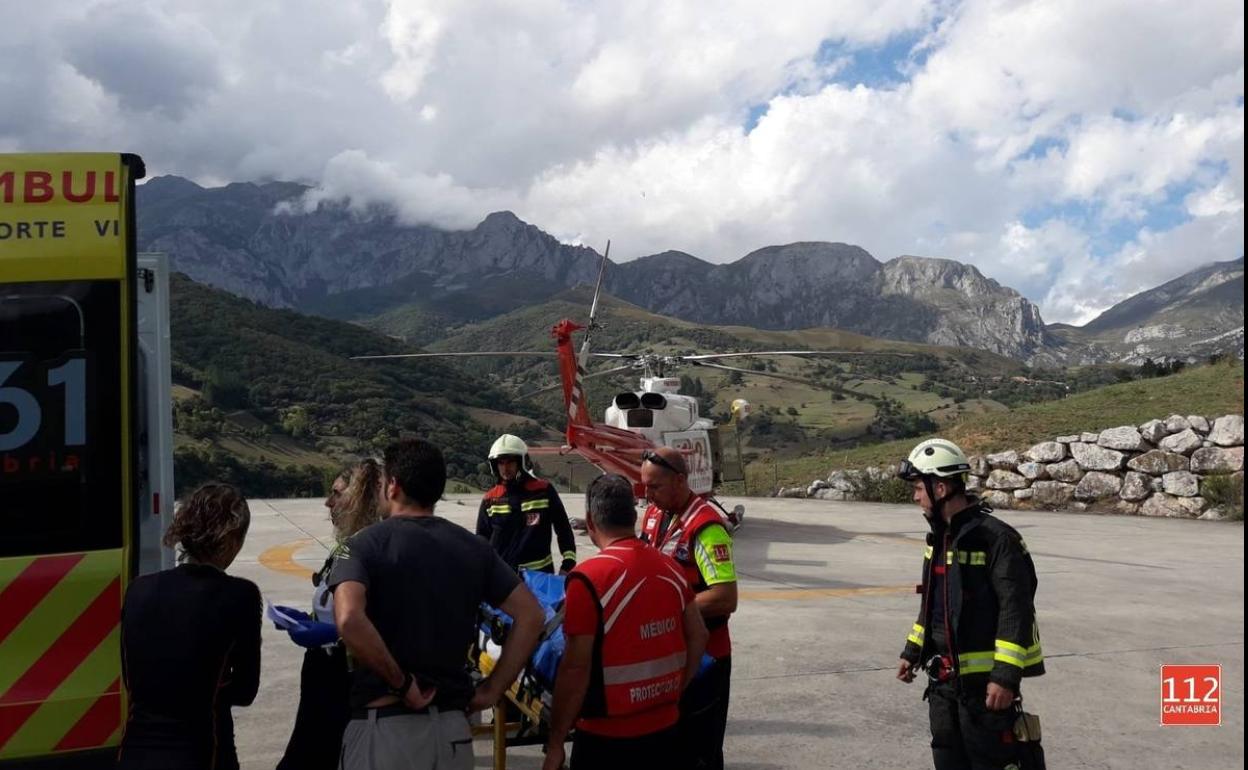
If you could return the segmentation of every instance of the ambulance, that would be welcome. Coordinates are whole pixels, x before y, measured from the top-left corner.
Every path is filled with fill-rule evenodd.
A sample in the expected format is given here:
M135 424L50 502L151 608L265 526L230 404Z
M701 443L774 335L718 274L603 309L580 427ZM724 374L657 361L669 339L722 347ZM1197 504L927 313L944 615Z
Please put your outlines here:
M127 585L137 574L172 566L173 554L158 544L173 507L169 332L168 264L163 256L136 254L135 183L144 176L144 163L135 154L0 154L0 768L94 768L114 764L127 710L120 649L120 608Z

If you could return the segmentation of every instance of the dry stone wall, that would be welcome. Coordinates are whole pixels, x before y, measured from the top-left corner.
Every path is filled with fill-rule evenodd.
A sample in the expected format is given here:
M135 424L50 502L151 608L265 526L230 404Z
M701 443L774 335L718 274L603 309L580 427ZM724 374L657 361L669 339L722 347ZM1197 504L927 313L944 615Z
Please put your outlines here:
M1079 510L1097 510L1136 515L1216 519L1228 516L1229 510L1206 499L1211 484L1225 484L1226 476L1242 495L1244 471L1244 416L1231 414L1215 418L1174 415L1135 426L1117 426L1094 432L1059 436L1021 451L1013 450L969 458L971 469L968 486L996 509L1021 508ZM839 500L854 499L861 478L880 479L896 472L894 468L870 468L863 471L834 471L827 479L814 482L808 487L780 490L780 495Z

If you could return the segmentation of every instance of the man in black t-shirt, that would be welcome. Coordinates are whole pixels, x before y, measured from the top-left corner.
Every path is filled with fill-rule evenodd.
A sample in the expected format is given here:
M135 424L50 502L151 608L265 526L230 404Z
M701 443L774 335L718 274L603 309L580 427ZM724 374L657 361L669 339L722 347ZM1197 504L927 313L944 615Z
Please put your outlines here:
M344 734L342 770L385 770L389 768L472 768L472 738L465 712L492 707L519 673L538 641L545 619L537 601L487 543L461 527L432 514L445 486L445 464L441 453L433 444L411 439L388 447L384 456L383 496L389 509L386 519L361 531L349 540L329 576L336 623L355 664L351 694L352 718ZM467 652L476 634L477 607L484 601L515 618L508 641L492 674L474 688L467 669Z

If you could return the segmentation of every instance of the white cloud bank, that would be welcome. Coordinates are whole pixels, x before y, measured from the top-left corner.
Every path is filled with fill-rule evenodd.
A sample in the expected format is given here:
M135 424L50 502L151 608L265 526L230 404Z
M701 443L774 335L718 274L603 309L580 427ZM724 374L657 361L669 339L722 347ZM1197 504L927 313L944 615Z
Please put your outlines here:
M913 253L964 260L1039 302L1048 321L1084 322L1113 302L1204 263L1243 255L1243 9L1239 3L1111 0L804 2L617 0L399 0L344 3L327 0L49 0L7 6L0 50L0 149L122 149L142 153L154 173L179 173L206 183L273 178L313 181L316 199L349 197L356 206L391 202L407 221L468 228L490 211L506 207L561 238L596 245L611 237L623 259L674 247L722 263L764 245L801 239L859 243L881 259ZM913 42L897 73L858 84L854 53ZM746 116L762 105L766 112L749 131Z

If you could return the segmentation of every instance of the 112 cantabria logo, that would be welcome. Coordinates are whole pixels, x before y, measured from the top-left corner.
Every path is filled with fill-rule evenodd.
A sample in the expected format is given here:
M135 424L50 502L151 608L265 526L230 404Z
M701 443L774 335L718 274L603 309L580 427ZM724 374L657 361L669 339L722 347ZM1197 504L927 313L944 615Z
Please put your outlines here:
M1219 726L1221 722L1221 665L1162 665L1160 675L1160 725L1165 726Z

